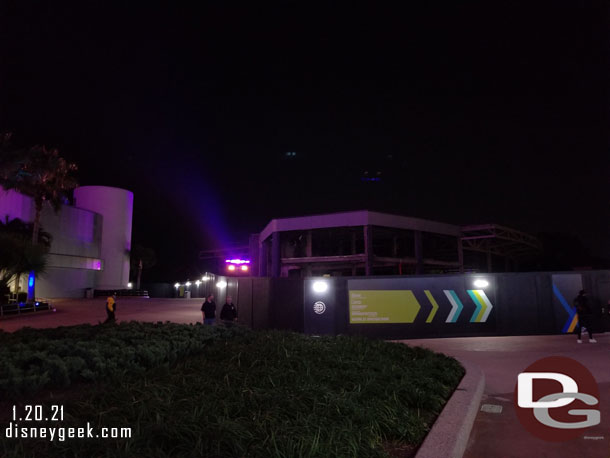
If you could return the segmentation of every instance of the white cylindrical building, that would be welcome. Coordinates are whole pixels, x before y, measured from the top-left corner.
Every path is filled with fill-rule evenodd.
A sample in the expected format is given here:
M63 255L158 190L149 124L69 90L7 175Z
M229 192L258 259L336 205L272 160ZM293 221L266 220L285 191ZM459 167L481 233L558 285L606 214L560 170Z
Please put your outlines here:
M103 269L100 273L97 284L97 289L126 289L129 279L133 205L133 193L124 189L102 186L85 186L74 189L75 206L98 213L103 216L100 256L103 261Z

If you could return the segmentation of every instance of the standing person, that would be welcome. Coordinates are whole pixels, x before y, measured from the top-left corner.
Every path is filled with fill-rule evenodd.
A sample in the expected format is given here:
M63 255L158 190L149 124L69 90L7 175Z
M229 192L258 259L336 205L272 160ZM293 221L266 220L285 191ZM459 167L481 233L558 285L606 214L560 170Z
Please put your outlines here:
M237 320L237 310L235 306L232 302L232 297L227 295L226 302L223 306L220 316L220 319L224 322L226 326L231 327Z
M578 327L577 325L578 336L577 343L582 343L581 337L582 331L582 327L585 326L589 336L589 343L596 343L597 341L593 338L591 330L592 322L592 313L591 308L589 304L588 296L585 290L581 290L578 295L574 300L574 305L576 308L578 315Z
M117 294L115 291L111 296L107 297L106 306L107 319L106 319L105 323L114 322L115 322L116 301Z
M214 301L214 294L209 294L206 299L202 305L201 309L203 317L203 323L207 325L214 325L215 319L216 305Z

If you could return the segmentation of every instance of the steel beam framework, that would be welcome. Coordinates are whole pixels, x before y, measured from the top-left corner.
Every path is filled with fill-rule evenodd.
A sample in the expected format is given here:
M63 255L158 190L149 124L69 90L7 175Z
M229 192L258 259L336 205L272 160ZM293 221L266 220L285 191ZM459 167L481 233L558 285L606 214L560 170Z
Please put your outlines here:
M537 238L528 234L496 224L487 224L485 225L474 225L462 227L462 245L464 250L486 253L515 259L535 255L541 251L541 245Z

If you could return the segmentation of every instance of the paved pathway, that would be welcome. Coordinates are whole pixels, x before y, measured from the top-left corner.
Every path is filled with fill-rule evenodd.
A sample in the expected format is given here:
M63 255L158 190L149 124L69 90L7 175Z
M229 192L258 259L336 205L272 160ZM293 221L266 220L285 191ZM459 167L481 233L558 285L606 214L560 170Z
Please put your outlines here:
M453 356L461 360L467 360L479 365L485 374L486 386L482 403L502 406L502 413L488 413L479 411L464 458L606 458L610 457L610 334L597 335L598 344L588 344L586 337L580 346L573 335L506 337L484 337L408 340L402 342L424 347ZM518 373L537 360L548 356L565 356L579 361L591 371L599 384L601 396L601 424L588 430L587 435L578 439L562 443L552 443L538 439L525 430L518 421L512 401Z
M74 325L85 323L96 324L106 319L105 306L105 298L96 298L94 299L60 299L51 301L57 312L49 312L45 311L1 318L0 321L0 329L11 332L25 326L36 328L41 328ZM118 300L116 316L118 321L129 321L133 320L149 322L164 321L170 321L178 323L192 323L203 320L200 309L203 299L159 299L125 298L119 297Z

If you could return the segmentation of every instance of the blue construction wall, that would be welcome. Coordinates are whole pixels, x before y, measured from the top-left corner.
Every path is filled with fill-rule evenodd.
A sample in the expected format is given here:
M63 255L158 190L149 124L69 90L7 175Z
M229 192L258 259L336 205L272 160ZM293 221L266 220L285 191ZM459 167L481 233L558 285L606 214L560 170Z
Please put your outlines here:
M449 275L420 276L309 278L304 280L303 297L303 332L313 334L359 334L381 338L407 338L502 335L555 334L573 332L578 319L571 304L581 288L588 291L595 318L595 331L610 330L608 303L610 299L610 271L585 271L580 272L557 272ZM323 292L315 292L313 286L316 281L326 282L329 288ZM489 284L484 287L475 287L475 280L485 280Z

